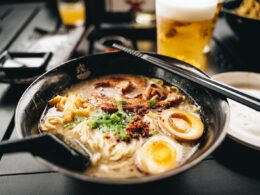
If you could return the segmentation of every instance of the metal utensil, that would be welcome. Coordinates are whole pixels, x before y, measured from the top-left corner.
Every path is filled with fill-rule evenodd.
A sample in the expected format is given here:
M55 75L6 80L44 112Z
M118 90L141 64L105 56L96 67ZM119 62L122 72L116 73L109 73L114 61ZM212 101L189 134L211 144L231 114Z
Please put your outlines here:
M147 55L135 50L130 49L121 45L115 44L113 44L113 47L128 54L136 57L150 63L169 71L184 78L194 82L200 85L216 92L236 101L258 111L260 111L260 99L254 97L246 94L232 87L216 81L208 77L204 76L200 76L177 66L173 66L173 65L167 62L157 58Z
M88 166L90 161L90 154L88 150L78 141L73 139L66 138L60 135L54 136L56 135L44 133L46 134L34 135L20 140L6 141L0 142L0 154L7 153L25 152L29 152L34 155L40 157L65 168L76 171L81 171L85 170Z

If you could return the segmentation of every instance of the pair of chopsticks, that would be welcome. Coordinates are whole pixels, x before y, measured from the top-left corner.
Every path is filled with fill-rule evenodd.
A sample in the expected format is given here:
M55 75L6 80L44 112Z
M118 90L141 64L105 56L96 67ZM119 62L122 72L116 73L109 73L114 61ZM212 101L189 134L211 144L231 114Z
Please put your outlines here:
M210 78L205 76L201 76L185 69L178 66L175 66L165 61L138 51L130 49L121 45L115 44L113 44L113 47L130 55L133 56L150 63L158 67L162 68L179 76L186 79L198 84L199 85L216 92L223 95L228 98L232 99L240 103L245 105L258 111L260 111L260 99L254 97L250 95L244 93L230 86L216 81Z

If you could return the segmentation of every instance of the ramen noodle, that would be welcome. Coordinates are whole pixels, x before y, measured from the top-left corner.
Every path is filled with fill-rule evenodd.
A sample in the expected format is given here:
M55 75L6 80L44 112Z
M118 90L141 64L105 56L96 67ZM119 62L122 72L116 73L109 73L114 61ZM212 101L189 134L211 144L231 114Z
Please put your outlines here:
M80 141L90 152L91 165L86 171L87 175L98 177L126 178L157 174L171 170L179 166L187 160L197 149L200 139L204 132L204 126L200 117L200 107L196 104L178 88L158 79L141 76L123 75L109 75L79 83L64 91L50 100L39 125L40 131L60 135Z
M235 10L235 11L238 15L243 16L250 18L256 19L260 19L260 1L258 0L243 0L243 1L240 6L240 7Z

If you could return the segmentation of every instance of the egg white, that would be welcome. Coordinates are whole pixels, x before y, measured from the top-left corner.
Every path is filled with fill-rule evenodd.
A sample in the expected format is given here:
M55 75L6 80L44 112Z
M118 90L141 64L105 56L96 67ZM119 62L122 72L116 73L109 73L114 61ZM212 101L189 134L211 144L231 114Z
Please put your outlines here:
M158 135L151 138L146 142L144 144L141 149L138 150L136 154L136 166L142 171L149 174L156 174L164 172L174 168L180 164L181 160L183 157L183 150L180 144L179 144L175 141L165 136L161 135ZM151 146L152 143L157 142L166 142L168 147L169 146L172 153L175 153L175 162L166 166L158 163L153 160L153 156L148 153L147 155L147 151L148 147Z

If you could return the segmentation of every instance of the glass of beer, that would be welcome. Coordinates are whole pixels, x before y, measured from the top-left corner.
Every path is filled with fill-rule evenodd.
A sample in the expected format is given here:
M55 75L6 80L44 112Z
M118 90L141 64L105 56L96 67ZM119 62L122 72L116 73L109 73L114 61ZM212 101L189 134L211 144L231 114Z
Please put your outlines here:
M81 26L84 24L86 17L86 9L85 5L84 0L58 0L58 8L62 22L64 25L72 27L77 26Z
M224 1L225 0L218 0L217 8L215 12L215 17L217 18L222 8Z
M215 30L215 25L217 21L218 17L223 5L224 0L218 0L218 2L217 7L215 11L212 25L210 34L212 35L210 37L209 35L208 43L205 47L204 49L204 53L208 53L210 50L210 45L211 37L213 36L214 28Z
M156 0L156 9L157 31L157 47L158 53L164 55L176 58L182 60L195 66L205 71L207 61L203 50L208 43L208 40L211 39L212 33L212 26L214 22L214 16L217 6L218 0Z

